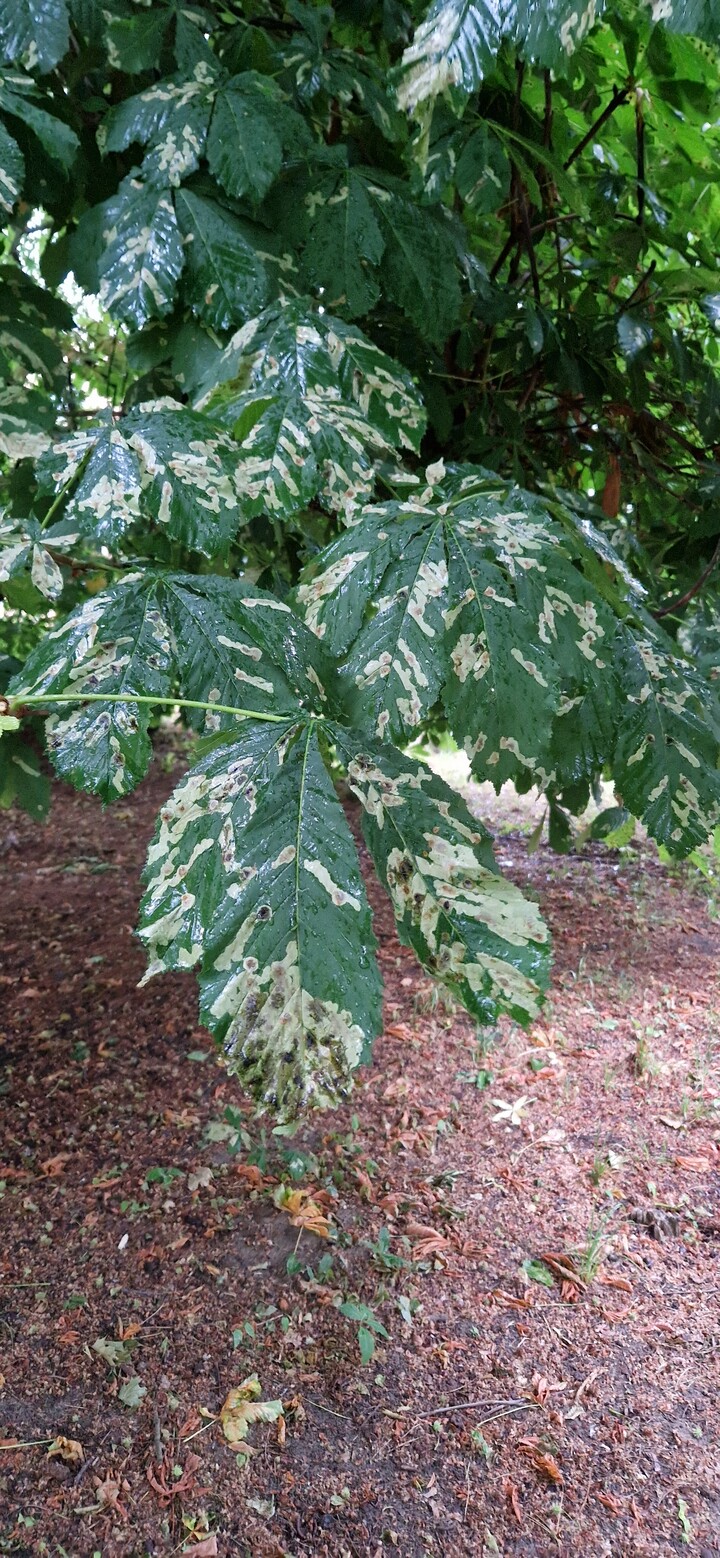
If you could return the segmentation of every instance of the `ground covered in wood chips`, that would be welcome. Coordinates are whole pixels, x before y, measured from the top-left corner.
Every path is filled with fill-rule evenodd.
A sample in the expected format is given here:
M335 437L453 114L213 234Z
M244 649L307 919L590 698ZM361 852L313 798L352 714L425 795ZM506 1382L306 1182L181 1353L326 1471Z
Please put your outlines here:
M348 1109L316 1119L289 1141L264 1131L215 1060L209 1038L197 1025L194 978L167 975L136 991L145 962L133 931L141 865L155 812L180 769L168 752L138 795L109 811L60 787L45 829L12 812L0 818L2 1131L0 1161L0 1553L109 1558L193 1552L198 1558L346 1555L636 1555L720 1553L720 1144L719 927L696 877L665 870L647 845L615 853L593 844L579 858L527 852L520 811L493 804L499 863L540 900L555 936L556 968L551 1002L530 1034L505 1023L488 1048L465 1016L438 1003L424 973L396 941L389 906L371 885L386 986L386 1031ZM248 1394L273 1405L248 1427Z

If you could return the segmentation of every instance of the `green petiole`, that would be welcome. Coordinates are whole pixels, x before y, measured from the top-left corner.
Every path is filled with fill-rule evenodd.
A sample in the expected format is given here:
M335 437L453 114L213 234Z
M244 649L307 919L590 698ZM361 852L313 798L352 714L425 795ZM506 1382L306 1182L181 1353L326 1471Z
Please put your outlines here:
M92 702L155 705L168 705L175 707L196 709L277 723L290 722L293 717L293 713L274 714L203 701L170 696L156 696L131 693L88 693L76 692L75 694L57 693L19 694L15 697L7 700L8 708L53 703L63 704ZM325 716L312 715L312 719L321 719Z

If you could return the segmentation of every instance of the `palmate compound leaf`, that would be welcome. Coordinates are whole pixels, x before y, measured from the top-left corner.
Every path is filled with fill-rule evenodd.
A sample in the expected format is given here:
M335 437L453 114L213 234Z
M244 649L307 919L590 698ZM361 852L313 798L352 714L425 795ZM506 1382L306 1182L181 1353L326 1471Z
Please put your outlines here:
M451 87L461 88L468 95L475 91L492 68L503 39L514 41L522 57L547 68L560 69L574 52L603 10L602 0L590 0L584 5L576 0L551 0L539 6L535 0L435 0L404 53L398 75L398 102L405 110L416 111Z
M337 748L347 768L348 782L365 810L364 833L379 875L390 893L402 943L411 946L424 966L451 990L480 1021L493 1024L502 1011L525 1023L537 1014L549 973L548 933L536 904L524 899L519 890L498 873L488 834L457 794L425 766L387 745L365 741L357 732L333 726Z
M200 966L201 1016L220 1040L229 1066L262 1108L270 1108L282 1120L291 1120L308 1107L336 1106L348 1092L356 1067L367 1058L381 1021L381 989L369 912L353 840L323 761L314 723L273 725L248 720L235 740L215 748L185 777L163 809L146 870L147 891L140 910L140 932L151 959L147 977L166 969Z
M374 487L374 459L398 446L417 450L425 425L424 411L410 376L354 327L316 310L308 299L278 303L235 333L198 405L233 431L239 445L237 479L248 512L290 516L315 496L350 521L357 505Z
M69 490L65 518L83 536L112 547L132 528L151 519L170 539L207 556L218 557L236 535L246 516L240 458L235 440L209 417L173 402L151 403L138 407L116 424L107 423L72 434L56 443L38 463L40 491L55 494L62 488Z
M406 500L365 509L362 520L333 543L307 571L296 595L309 625L340 660L339 682L351 722L401 744L414 736L440 698L456 740L464 744L476 776L500 786L507 778L555 791L589 779L608 764L622 794L655 836L682 855L713 829L718 806L718 734L709 709L709 693L640 606L641 593L604 539L555 500L551 504L470 466L448 472L430 467L428 485Z
M304 200L308 208L304 263L315 284L323 287L328 309L343 308L353 317L371 309L381 292L404 312L429 338L443 343L458 317L461 302L456 244L442 208L422 207L412 197L408 183L377 170L354 167L330 170L312 184Z
M190 711L191 722L211 733L235 727L240 716L222 711L229 708L297 715L304 707L323 707L326 669L306 628L285 605L264 592L228 579L146 571L91 597L60 626L49 632L9 687L14 699L49 694L65 694L73 701L51 713L46 725L48 752L59 774L71 783L109 801L132 790L146 772L152 755L148 729L152 705L137 702L132 694L167 702L174 694L213 705L210 711ZM86 694L108 694L107 701L82 702Z

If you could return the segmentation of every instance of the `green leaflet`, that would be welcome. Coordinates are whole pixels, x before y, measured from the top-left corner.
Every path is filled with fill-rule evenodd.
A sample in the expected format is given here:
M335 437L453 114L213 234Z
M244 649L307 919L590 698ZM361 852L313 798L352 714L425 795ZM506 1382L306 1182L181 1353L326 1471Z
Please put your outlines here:
M435 0L403 56L398 89L398 100L401 107L414 112L427 100L434 98L452 86L461 86L467 94L475 90L493 63L502 37L502 26L497 6L489 0Z
M234 77L223 86L216 99L208 138L207 151L209 168L229 195L259 203L279 173L285 153L297 154L310 144L311 139L305 121L287 105L278 86L270 77L248 70Z
M31 129L50 158L68 172L74 161L79 145L77 134L62 120L37 104L44 101L31 78L13 75L0 82L0 110L21 121Z
M44 637L8 690L16 698L67 693L70 706L50 715L46 727L49 755L61 776L108 801L131 790L146 773L151 754L148 732L150 707L133 699L133 693L167 702L172 694L210 704L203 725L208 734L234 727L239 716L213 710L213 705L293 716L303 707L322 710L330 680L319 649L289 608L265 593L228 579L147 572L133 575L91 599ZM107 694L109 700L82 705L83 694ZM202 710L190 722L203 726Z
M67 487L70 493L65 517L80 533L102 544L116 544L126 532L143 520L152 519L170 540L182 542L188 548L214 557L228 547L243 521L242 490L237 477L238 453L234 441L209 418L180 405L155 408L152 403L128 414L119 425L93 428L58 442L39 463L41 489L51 492Z
M48 538L42 534L36 523L30 521L21 526L10 523L0 523L0 584L22 574L29 569L32 583L42 596L50 600L56 599L62 592L64 580L60 568L42 542Z
M373 456L388 454L394 444L416 449L424 426L424 414L410 378L357 330L332 317L313 312L305 299L274 306L235 334L212 375L217 387L209 387L198 404L232 429L240 447L236 477L248 512L259 513L265 508L278 515L293 515L316 495L329 507L340 511L351 523L359 499L366 497L374 485Z
M654 22L661 22L671 32L682 34L695 34L709 43L716 45L720 36L720 5L717 0L642 0L649 9Z
M0 741L0 809L18 805L37 821L43 821L48 813L50 802L50 784L48 778L43 774L37 752L18 732L3 731Z
M14 385L9 385L0 391L0 451L7 459L10 464L22 459L37 458L49 447L51 440L50 434L56 420L56 411L52 398L43 390L24 390ZM9 336L0 323L0 359L3 355L2 346L9 346Z
M235 326L259 313L268 301L272 291L265 265L258 251L259 232L250 225L240 220L215 202L181 188L175 198L176 215L186 247L186 266L183 281L183 296L195 314L213 329L222 331Z
M373 730L382 740L388 734L402 741L411 737L438 699L444 680L442 604L447 595L448 576L442 522L440 518L417 534L408 536L401 555L383 576L381 594L375 601L375 611L359 633L342 668L341 681L347 688L347 706L355 725Z
M221 1040L229 1066L260 1105L287 1122L309 1107L335 1107L349 1090L356 1067L367 1058L381 1021L381 992L370 916L353 841L321 756L313 725L269 726L248 722L238 739L211 752L184 779L163 809L146 870L147 891L141 906L140 931L151 959L147 977L168 968L190 968L199 962L202 1019Z
M347 768L348 782L365 809L364 832L378 872L390 894L401 940L415 951L421 962L456 994L469 1011L484 1023L494 1023L502 1010L523 1023L536 1016L549 973L548 934L537 907L497 872L488 834L457 795L429 769L391 747L364 741L358 734L332 728Z
M10 217L20 196L24 173L24 161L21 151L4 126L0 122L0 213Z
M109 111L102 123L98 138L102 152L122 151L134 143L152 147L152 163L169 183L178 183L181 176L197 167L204 148L213 98L218 83L214 72L204 60L198 64L190 76L167 79L124 101Z
M326 660L321 647L289 607L266 592L232 579L169 574L163 577L161 592L176 658L178 679L184 697L274 713L294 712L298 705L321 712L334 686L334 669ZM231 715L198 711L190 722L209 733L234 727L235 721Z
M65 0L0 0L0 56L6 61L20 64L27 70L37 69L41 72L48 72L67 51L69 40L69 24Z
M442 343L459 319L461 301L456 251L448 214L441 205L427 210L410 198L409 188L398 180L379 176L367 178L366 187L385 246L382 270L383 290L431 341Z
M105 32L105 38L109 60L117 69L130 74L138 74L154 67L158 58L165 33L173 16L169 8L153 7L150 11L130 16L108 17Z
M618 657L625 695L619 710L619 727L612 774L624 805L641 818L650 833L676 855L689 853L696 844L706 841L720 814L720 774L717 769L720 738L720 711L705 682L673 650L674 646L659 630L640 633L629 627L619 634Z
M126 579L122 585L88 600L59 627L50 630L8 689L13 696L67 692L77 698L79 705L50 716L46 723L47 750L60 776L76 786L109 800L129 792L145 774L152 754L148 733L149 709L132 701L132 693L167 696L171 688L171 647L158 605L154 583L140 574ZM83 693L127 694L126 702L80 705Z
M374 273L382 260L385 242L373 212L363 179L351 168L337 177L331 175L322 189L313 191L313 215L304 251L304 263L311 278L327 297L327 306L332 311L342 308L352 317L368 312L380 298L380 278Z
M129 176L123 181L117 195L105 205L104 248L99 260L100 296L103 306L127 324L139 329L151 319L170 313L184 260L181 238L169 189Z
M488 214L495 211L508 192L510 179L510 162L502 143L484 123L471 134L465 143L457 160L455 179L458 191L471 210L478 214Z
M67 306L34 283L18 269L6 264L0 270L0 374L5 376L7 383L0 393L2 407L6 415L17 413L20 422L50 429L57 415L56 405L43 394L46 389L58 394L65 370L62 353L52 331L67 329L73 318ZM28 385L42 381L42 388L24 387L22 380L27 373L33 376ZM26 449L28 454L38 454L40 447Z
M460 87L468 95L476 90L493 65L503 39L513 40L522 56L545 67L560 68L573 53L601 13L603 0L590 0L584 8L573 0L550 0L541 7L532 0L510 0L500 7L492 0L435 0L404 54L399 73L398 100L401 107L413 112L451 87Z

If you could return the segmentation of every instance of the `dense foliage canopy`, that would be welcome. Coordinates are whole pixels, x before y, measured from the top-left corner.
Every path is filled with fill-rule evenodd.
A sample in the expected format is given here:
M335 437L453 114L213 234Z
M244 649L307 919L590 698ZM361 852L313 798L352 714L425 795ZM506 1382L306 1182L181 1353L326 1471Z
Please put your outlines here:
M598 837L637 817L675 855L688 854L713 831L720 808L713 567L720 548L719 0L588 0L385 0L236 0L229 5L125 0L0 0L0 203L5 223L0 288L0 449L2 453L0 793L41 815L47 804L41 745L62 777L108 802L131 791L149 767L151 722L174 707L198 734L192 766L162 811L149 855L140 923L150 970L199 967L202 1014L245 1086L283 1120L344 1095L381 1022L372 924L353 840L334 782L340 772L362 807L368 850L395 906L399 935L480 1021L533 1016L548 978L548 935L536 907L498 873L486 831L409 747L428 732L449 729L480 779L545 790L552 841L562 848L602 773L614 780L618 803L593 824Z

